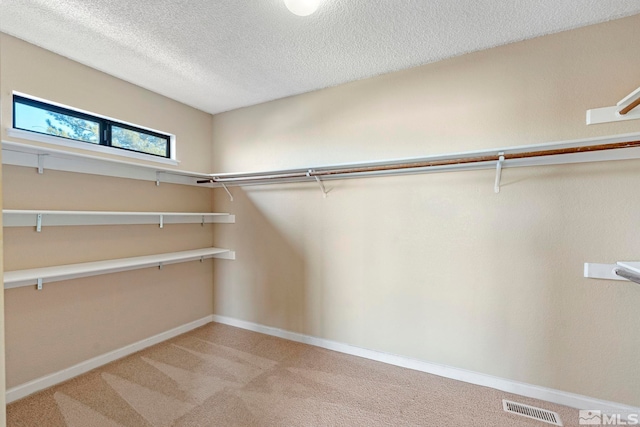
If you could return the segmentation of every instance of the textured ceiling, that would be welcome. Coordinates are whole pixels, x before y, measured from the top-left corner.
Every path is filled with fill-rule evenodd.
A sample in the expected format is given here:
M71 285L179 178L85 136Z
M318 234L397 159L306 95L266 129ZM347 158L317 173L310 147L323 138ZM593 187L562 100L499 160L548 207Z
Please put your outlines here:
M469 52L629 15L640 13L640 0L324 0L317 13L305 18L289 13L280 0L0 0L0 30L125 80L211 113L217 113L435 61Z

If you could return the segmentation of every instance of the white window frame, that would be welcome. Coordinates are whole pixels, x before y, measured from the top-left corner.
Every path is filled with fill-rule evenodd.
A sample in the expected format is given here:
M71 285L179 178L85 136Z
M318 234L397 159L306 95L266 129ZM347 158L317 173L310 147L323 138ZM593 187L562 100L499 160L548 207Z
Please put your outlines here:
M162 131L117 119L111 117L80 109L13 90L12 95L16 95L21 97L30 99L91 116L116 122L157 133L168 135L170 144L169 151L171 157L167 158L154 155L128 150L124 150L114 147L89 143L56 136L38 133L11 127L6 129L9 137L70 148L83 150L116 156L130 158L161 164L177 166L180 162L177 158L176 139L175 135Z

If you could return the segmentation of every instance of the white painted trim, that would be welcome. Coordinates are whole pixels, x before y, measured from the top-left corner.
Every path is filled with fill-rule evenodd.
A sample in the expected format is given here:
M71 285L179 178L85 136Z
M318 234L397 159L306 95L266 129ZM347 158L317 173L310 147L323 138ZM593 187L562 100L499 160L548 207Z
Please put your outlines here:
M177 166L181 162L172 158L167 158L131 151L95 144L73 140L52 135L41 134L20 129L11 128L7 128L7 136L24 140L37 142L74 149L78 149L93 152L141 160L166 165ZM171 142L174 139L170 138Z
M213 321L213 316L210 315L203 318L169 330L118 349L93 358L57 372L39 378L18 386L10 388L6 392L6 402L7 404L75 377L149 347L190 331L207 324Z
M108 120L114 122L131 126L157 133L165 135L173 135L168 132L156 129L125 121L119 119L89 111L81 109L71 106L35 96L14 90L11 95L14 95L52 105L69 110L96 117Z
M280 329L220 315L213 315L213 321L224 324L285 339L389 364L428 373L439 376L486 387L579 409L598 409L608 414L617 414L640 413L640 408L563 391L516 381L458 368L409 358L405 357L357 347L342 343Z

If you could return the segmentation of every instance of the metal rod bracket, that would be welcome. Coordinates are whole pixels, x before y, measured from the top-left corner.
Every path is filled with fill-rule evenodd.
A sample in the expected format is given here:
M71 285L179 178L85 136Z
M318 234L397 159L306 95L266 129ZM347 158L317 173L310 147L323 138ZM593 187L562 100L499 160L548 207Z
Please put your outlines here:
M500 152L499 154L498 152L499 158L496 165L496 176L495 180L494 189L495 193L499 193L500 191L501 176L503 164L505 160L504 153L505 152Z
M235 201L234 200L233 195L232 195L227 187L224 183L221 183L222 186L224 190L225 190L229 197L231 202ZM215 178L214 181L215 183Z
M315 172L311 169L307 172L307 176L311 177L312 176L313 176L318 184L319 185L323 195L323 198L327 198L327 192L323 182L322 181L319 176L315 175L313 175L314 173Z

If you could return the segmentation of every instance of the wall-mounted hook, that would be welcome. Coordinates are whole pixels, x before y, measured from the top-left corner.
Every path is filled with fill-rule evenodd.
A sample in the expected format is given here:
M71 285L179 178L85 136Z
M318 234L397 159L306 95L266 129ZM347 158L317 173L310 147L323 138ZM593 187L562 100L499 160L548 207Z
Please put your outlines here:
M497 161L496 170L496 176L495 180L494 189L495 193L499 193L500 191L501 175L502 171L503 163L505 159L504 154L505 153L501 152L499 154L499 160Z
M320 178L316 175L313 175L316 181L319 185L323 195L323 198L327 198L327 193L328 193L325 188L324 184ZM314 172L314 171L310 169L307 173L307 177L311 177Z

